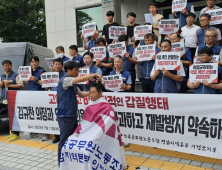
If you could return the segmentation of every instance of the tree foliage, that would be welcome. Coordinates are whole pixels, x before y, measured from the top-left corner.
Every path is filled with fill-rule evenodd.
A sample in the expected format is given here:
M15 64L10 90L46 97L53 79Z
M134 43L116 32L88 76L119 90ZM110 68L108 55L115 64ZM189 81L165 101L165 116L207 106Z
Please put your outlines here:
M86 13L82 11L77 11L77 21L78 29L77 27L78 33L81 33L82 29L82 26L85 24L90 22L91 20L92 22L92 18Z
M31 42L39 45L46 46L46 34L45 11L45 7L44 0L0 0L0 37L4 38L3 39L3 42Z

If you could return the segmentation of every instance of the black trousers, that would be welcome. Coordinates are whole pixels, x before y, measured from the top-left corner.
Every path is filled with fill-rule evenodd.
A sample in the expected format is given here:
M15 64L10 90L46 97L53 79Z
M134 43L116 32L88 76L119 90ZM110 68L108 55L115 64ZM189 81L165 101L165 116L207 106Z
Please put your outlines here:
M153 81L150 79L141 78L142 85L142 89L143 93L154 93L154 91L155 81Z
M77 115L76 117L61 117L57 118L58 124L59 124L60 132L60 139L58 147L58 165L60 165L60 160L62 148L69 136L73 134L78 125L77 119Z

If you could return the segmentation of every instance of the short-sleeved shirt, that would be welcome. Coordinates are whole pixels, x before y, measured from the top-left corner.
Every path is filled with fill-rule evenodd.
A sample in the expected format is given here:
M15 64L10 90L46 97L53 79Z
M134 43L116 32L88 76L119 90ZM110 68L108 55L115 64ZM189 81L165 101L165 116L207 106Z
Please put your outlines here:
M112 26L119 26L119 23L114 22L111 24L107 24L103 26L102 36L105 35L106 40L108 44L111 44L113 40L111 39L109 39L109 27Z
M17 78L15 80L17 85L19 85L23 87L24 87L23 81L19 80L19 75L15 77ZM3 73L6 75L6 80L8 77L8 76L11 72L8 74L5 73L7 72ZM0 83L2 81L0 76Z
M130 37L128 38L132 38L134 35L134 27L138 26L141 24L136 24L135 22L135 24L131 26L129 24L127 27L127 35Z
M196 25L193 24L190 28L187 25L181 28L182 31L180 35L185 39L185 47L192 48L196 48L197 46L196 32L199 28L200 30L200 27Z
M154 15L156 16L152 16L153 21L153 25L156 26L158 26L158 22L163 18L163 16L159 14ZM159 33L159 29L153 29L154 33L157 35L158 39L160 35Z
M66 90L70 87L73 86L74 86L74 87L77 93L78 89L79 90L78 86L73 85L73 82L75 78L71 77L66 77L65 79L64 77L63 84L63 89Z

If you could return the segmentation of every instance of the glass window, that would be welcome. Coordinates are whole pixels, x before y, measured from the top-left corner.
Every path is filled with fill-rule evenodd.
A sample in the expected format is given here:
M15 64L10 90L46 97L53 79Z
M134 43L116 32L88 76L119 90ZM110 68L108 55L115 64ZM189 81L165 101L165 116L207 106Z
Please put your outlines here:
M76 17L77 23L77 46L79 47L83 47L82 41L80 37L81 35L82 29L82 25L87 24L85 23L95 22L97 25L99 33L101 33L103 28L103 24L102 11L102 6L95 6L97 7L93 7L82 9L80 9L76 10L77 19Z

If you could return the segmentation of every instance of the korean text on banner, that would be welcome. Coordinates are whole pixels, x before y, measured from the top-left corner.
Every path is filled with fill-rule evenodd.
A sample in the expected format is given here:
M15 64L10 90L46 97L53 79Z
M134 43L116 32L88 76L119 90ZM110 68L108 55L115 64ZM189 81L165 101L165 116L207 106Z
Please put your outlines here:
M83 25L82 28L82 33L84 36L85 37L94 35L94 34L96 30L96 23L94 22L90 23L88 23Z
M110 27L109 28L109 38L112 39L116 39L121 35L125 34L126 36L127 32L127 27L116 26L112 26Z
M152 14L150 13L146 13L148 14L144 14L145 19L146 23L151 23L149 24L153 25L153 21Z
M108 47L109 55L111 58L115 58L115 56L120 55L123 57L125 55L126 51L126 49L125 42L120 42L118 43L110 44Z
M164 20L160 20L158 23L159 27L159 33L162 34L169 34L176 33L179 29L179 19L162 19Z
M158 69L162 70L163 66L166 70L179 70L180 68L180 52L161 52L156 55L155 66L157 71Z
M221 144L222 134L222 116L221 112L222 108L222 99L220 95L215 95L189 94L185 95L181 94L170 94L156 93L152 94L130 93L115 93L103 93L103 96L113 108L118 118L118 120L123 142L166 149L220 159L222 158L222 148ZM7 91L9 118L9 122L11 120L12 130L29 132L55 134L59 134L59 129L55 115L57 111L57 96L55 91ZM84 99L77 96L78 106L78 119L81 119L87 106L90 102L89 97L84 98Z
M121 137L121 135L118 124L117 117L113 108L104 98L100 98L95 101L90 103L86 108L83 116L78 126L74 132L67 140L64 146L63 145L60 161L60 170L73 170L74 166L76 170L88 170L90 169L95 170L99 167L100 170L112 170L110 169L120 170L127 169Z
M97 59L101 61L106 57L106 47L94 47L90 49L90 52L94 53L93 54L93 61L96 61Z
M79 71L78 77L82 77L82 76L90 74L89 68L80 68ZM89 84L89 81L85 81L87 82L81 82L76 84Z
M180 42L172 43L172 50L170 51L175 52L180 52L180 56L183 57L184 56L185 57L184 53L185 55L185 48L184 41L182 41Z
M218 63L219 61L219 55L213 55L212 59L211 60L212 63ZM199 56L194 56L193 63L196 64L200 63Z
M135 40L143 40L145 35L151 33L152 33L152 25L144 25L140 26L136 26L134 29L134 34Z
M155 47L154 43L153 45L148 45L138 46L135 50L135 56L137 57L137 61L143 61L152 60L152 56L156 54Z
M201 81L206 80L210 83L217 83L218 81L218 64L216 63L201 63L199 64L194 64L190 65L189 70L189 78L191 83L198 81L203 82Z
M183 10L187 11L186 10L187 0L172 0L172 12L176 11L177 12L181 12Z
M219 9L209 10L205 12L208 13L211 15L211 20L210 25L213 25L222 24L222 8Z
M45 58L45 60L47 64L50 69L53 68L53 61L57 58Z
M102 80L105 84L105 89L112 91L122 91L125 89L121 88L120 84L121 85L123 83L121 74L117 74L117 75L104 76L103 75Z
M24 81L28 81L30 79L31 75L31 66L20 66L18 69L19 76L19 80Z
M58 86L59 78L59 73L57 72L46 72L42 74L41 73L42 88L52 87L56 87Z

